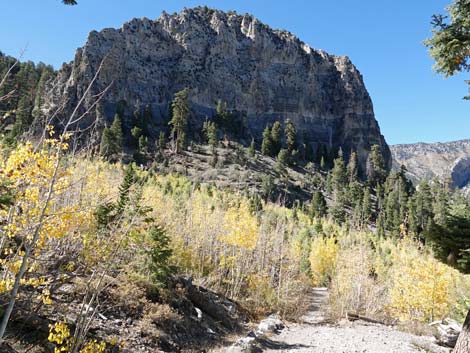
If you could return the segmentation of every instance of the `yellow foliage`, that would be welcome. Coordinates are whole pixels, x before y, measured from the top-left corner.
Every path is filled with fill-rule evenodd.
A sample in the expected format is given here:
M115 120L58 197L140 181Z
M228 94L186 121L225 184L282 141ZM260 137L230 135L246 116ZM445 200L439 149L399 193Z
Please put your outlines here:
M455 297L454 286L459 275L458 271L446 265L441 263L428 254L418 251L410 241L403 241L393 253L393 277L392 287L390 291L390 309L393 315L398 317L403 320L415 320L424 321L440 319L448 315L457 298Z
M49 330L48 341L55 344L54 353L65 353L70 351L74 341L69 327L66 322L58 322L49 326ZM82 347L79 352L82 353L103 353L106 348L106 341L101 341L99 342L95 339L93 339L84 343Z
M334 273L336 265L339 246L335 237L329 236L331 237L317 237L312 242L310 256L309 258L311 266L312 278L314 285L324 285L329 282Z
M247 202L243 200L237 205L231 205L226 212L224 219L227 233L222 236L223 241L233 246L249 250L253 250L256 245L258 228L257 219L252 215Z

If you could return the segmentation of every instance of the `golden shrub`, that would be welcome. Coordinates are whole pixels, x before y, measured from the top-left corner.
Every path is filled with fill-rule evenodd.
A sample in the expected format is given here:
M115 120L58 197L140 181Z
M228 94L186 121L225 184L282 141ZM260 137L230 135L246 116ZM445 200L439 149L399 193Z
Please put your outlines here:
M339 246L335 237L329 236L331 237L317 237L312 242L310 256L310 261L313 284L316 285L327 285L334 274L336 265Z

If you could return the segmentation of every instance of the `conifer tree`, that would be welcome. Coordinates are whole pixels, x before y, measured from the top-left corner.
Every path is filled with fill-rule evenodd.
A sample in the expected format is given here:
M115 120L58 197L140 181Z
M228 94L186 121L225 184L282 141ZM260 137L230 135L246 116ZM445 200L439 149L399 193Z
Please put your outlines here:
M277 159L278 164L282 167L289 165L289 155L287 150L285 149L281 149L278 154Z
M183 149L186 143L186 131L190 112L189 101L189 90L186 88L176 93L174 98L171 104L172 112L172 117L169 123L172 127L172 137L174 149L175 152L178 153Z
M126 168L123 181L119 188L119 197L116 206L116 214L121 215L124 209L129 202L130 198L129 196L131 188L137 181L137 177L136 173L132 164L129 164Z
M210 121L205 121L203 125L203 131L207 142L210 146L214 147L216 146L218 141L217 136L217 127L215 123Z
M28 96L26 95L20 98L17 106L16 113L16 119L12 129L10 132L10 138L14 138L20 135L29 129L32 122L31 109L31 104Z
M118 146L121 151L122 149L123 143L123 139L122 120L120 114L116 114L112 123L110 129L111 132L114 137L116 145Z
M377 184L381 184L385 181L387 173L386 171L385 162L381 153L379 145L374 145L371 147L371 151L368 157L367 166L367 175L369 183L373 186L376 186Z
M433 219L432 208L432 202L433 204L431 189L428 180L423 180L418 186L415 202L416 202L416 215L418 227L418 231L426 230L429 223Z
M279 121L276 121L273 125L271 131L272 150L272 154L273 156L277 155L280 151L282 147L282 129L281 125Z
M320 162L320 169L322 170L326 170L326 165L325 158L326 157L322 156Z
M288 151L291 156L293 152L296 149L297 145L297 134L296 129L294 125L290 119L287 119L284 133L285 135L287 151Z
M164 151L164 150L166 147L166 136L164 132L165 131L160 131L158 141L158 147L160 151Z
M312 200L310 212L312 217L315 218L321 218L325 216L327 212L327 206L326 201L322 192L320 191L315 191Z
M364 190L362 201L362 213L361 211L362 217L362 223L366 223L369 222L372 214L371 203L371 198L370 191L368 187L365 187Z
M347 171L349 182L349 184L351 184L358 179L358 166L357 153L353 150L350 155L347 167Z
M173 252L170 246L170 240L163 227L156 225L149 230L149 235L152 242L150 249L148 251L149 260L148 264L148 268L150 272L151 278L157 286L161 286L166 282L167 278L173 271L172 267L169 260L173 253Z
M252 139L249 147L249 155L250 157L254 157L256 153L255 143L254 139Z
M263 136L261 150L261 154L269 156L273 156L274 151L271 134L271 130L270 125L266 126L263 132Z
M104 128L102 135L100 147L100 155L108 159L113 159L122 152L123 144L122 122L120 116L116 114L113 121L112 125L108 128Z

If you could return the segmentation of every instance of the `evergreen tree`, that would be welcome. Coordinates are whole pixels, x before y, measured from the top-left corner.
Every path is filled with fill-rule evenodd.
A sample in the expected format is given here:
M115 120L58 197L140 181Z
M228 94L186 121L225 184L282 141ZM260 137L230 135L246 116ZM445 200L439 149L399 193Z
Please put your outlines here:
M322 156L320 162L320 169L322 170L326 170L326 165L325 158L326 157Z
M351 184L358 179L358 164L357 153L354 151L352 151L350 156L349 159L347 167L347 175L348 173L349 184Z
M432 203L433 203L431 189L428 180L423 180L418 186L416 197L416 215L418 227L418 231L426 230L429 223L433 219L432 208L433 210Z
M114 136L115 142L119 149L119 151L122 151L123 142L123 138L122 121L120 114L116 114L110 128L110 130L113 136Z
M468 33L470 32L470 4L469 0L454 0L446 9L449 15L434 15L431 23L433 28L432 32L433 36L424 42L430 49L430 53L435 61L435 68L437 72L442 74L447 77L461 72L470 70L470 42ZM466 99L470 99L470 97L465 97Z
M256 152L255 143L254 139L252 139L249 147L249 156L251 157L255 157Z
M157 286L163 285L166 281L168 277L174 270L170 263L170 259L173 253L173 252L170 246L171 242L165 230L160 225L154 225L149 231L149 235L152 242L149 250L148 251L148 268L150 272L151 278Z
M287 119L284 134L285 134L287 151L288 151L291 156L293 152L296 149L297 145L297 134L296 129L294 125L290 119Z
M158 141L158 147L160 151L164 151L164 150L166 147L166 136L164 132L165 131L160 131Z
M262 141L261 152L263 155L272 156L274 155L274 151L272 139L271 134L271 128L268 126L266 126L263 132L263 137Z
M31 104L28 96L22 96L19 101L16 111L16 117L15 122L11 131L10 132L10 137L13 139L28 130L32 122L31 108Z
M384 217L382 212L379 212L376 223L377 231L377 235L382 238L385 237L385 230L384 221Z
M282 129L281 125L279 121L276 121L273 125L271 131L272 150L272 154L273 156L277 155L280 151L282 147Z
M416 204L414 196L408 199L407 206L406 205L407 213L407 226L408 230L412 235L417 236L418 234L418 226L417 215Z
M265 201L272 201L273 196L275 188L274 180L273 180L272 176L268 175L262 179L262 185L261 185L263 197L264 197Z
M183 149L186 143L186 131L190 112L189 101L189 89L184 89L176 93L174 98L171 104L172 112L172 117L169 123L172 127L172 137L174 149L175 152L178 153Z
M135 126L131 129L132 143L134 147L136 147L138 146L139 140L142 135L143 132L141 128L137 126Z
M384 160L378 145L373 145L370 153L368 157L367 166L367 175L370 185L375 186L378 184L382 184L385 181L387 173Z
M334 166L331 173L331 179L333 195L333 201L332 205L330 209L330 213L337 222L342 223L345 219L345 210L348 202L346 198L347 174L346 169L343 158L340 156L334 160Z
M364 190L362 201L362 213L361 211L362 217L362 223L363 223L367 224L370 220L372 213L371 202L371 198L370 191L368 187L365 187Z
M122 127L121 128L122 123L119 115L117 113L110 128L104 128L102 135L100 147L100 155L108 159L113 159L117 157L122 151L123 138Z
M225 130L229 129L229 128L231 124L231 114L228 112L227 107L227 103L222 101L223 100L218 100L217 106L216 109L216 119L219 123L224 129Z
M132 164L129 164L126 168L123 180L119 188L119 197L116 206L116 214L121 215L124 210L124 208L128 205L130 198L129 196L131 188L137 181L137 177L136 173Z
M281 149L278 154L277 159L278 164L282 167L289 165L289 155L287 150L285 149Z
M207 142L210 146L214 147L216 146L218 141L217 134L217 128L215 122L207 121L205 121L203 125L203 131Z
M327 204L325 199L324 196L321 191L316 191L313 196L313 198L311 204L310 213L313 218L321 218L325 216L327 212Z

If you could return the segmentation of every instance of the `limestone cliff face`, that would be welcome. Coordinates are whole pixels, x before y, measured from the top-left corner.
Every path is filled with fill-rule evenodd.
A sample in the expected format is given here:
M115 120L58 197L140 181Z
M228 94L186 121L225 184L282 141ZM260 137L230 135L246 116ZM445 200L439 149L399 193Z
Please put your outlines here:
M396 170L401 165L405 165L411 177L416 180L426 178L430 179L434 177L443 178L450 178L454 186L459 188L470 189L470 140L462 140L444 143L420 143L395 145L391 146L393 158L393 165Z
M379 144L387 161L391 161L389 149L375 120L372 103L359 72L347 57L335 56L313 49L288 32L271 29L252 16L195 7L172 15L164 13L156 20L134 19L126 23L119 29L108 29L91 32L85 46L77 50L74 61L62 67L55 82L51 83L51 89L46 100L45 110L52 111L67 96L64 112L69 112L83 94L103 59L103 67L94 86L86 98L83 109L89 108L95 95L112 83L111 88L102 100L106 118L111 119L120 100L125 100L129 109L138 109L150 103L157 124L162 124L168 117L168 105L174 93L186 87L190 88L194 124L202 123L206 116L211 116L219 98L228 103L228 107L244 116L245 123L250 134L258 138L267 123L290 118L299 130L299 136L313 143L323 143L335 148L342 147L346 153L353 149L357 151L363 167L372 144ZM89 124L95 120L93 110L81 124Z

